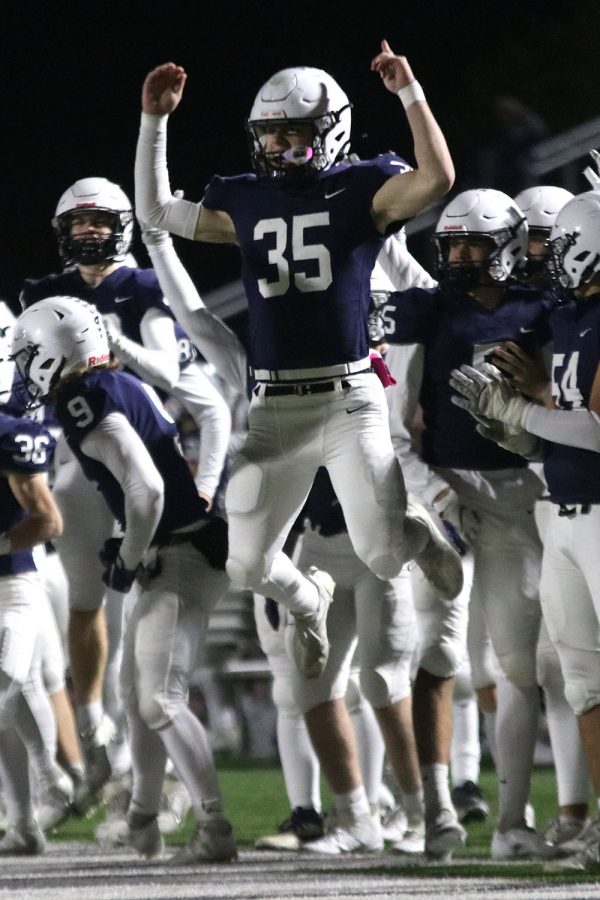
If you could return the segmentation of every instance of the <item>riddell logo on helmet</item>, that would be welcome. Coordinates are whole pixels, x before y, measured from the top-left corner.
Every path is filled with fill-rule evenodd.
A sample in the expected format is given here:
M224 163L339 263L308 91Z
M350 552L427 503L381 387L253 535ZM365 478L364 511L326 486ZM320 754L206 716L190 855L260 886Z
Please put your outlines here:
M466 231L466 229L464 225L444 225L444 232L451 231L455 232L456 231Z
M269 118L267 119L275 118L280 119L287 118L285 112L282 110L272 111L274 110L269 110L261 112L261 118Z
M110 361L110 354L108 353L100 356L89 356L87 363L88 367L96 366Z
M76 208L94 208L98 205L97 204L96 202L82 202L76 204Z

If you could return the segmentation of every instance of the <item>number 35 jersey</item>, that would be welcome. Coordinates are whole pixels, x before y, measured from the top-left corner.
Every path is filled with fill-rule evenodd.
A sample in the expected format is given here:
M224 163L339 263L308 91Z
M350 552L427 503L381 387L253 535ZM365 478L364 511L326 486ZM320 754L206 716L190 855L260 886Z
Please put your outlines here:
M46 429L32 420L16 418L0 411L0 470L3 474L0 478L0 534L8 531L24 518L26 513L17 501L11 490L7 476L11 473L29 474L33 475L46 473L51 462L55 446L55 440ZM26 550L0 556L0 576L15 574L32 571L36 569L31 550Z
M215 176L208 186L202 204L208 209L227 212L234 224L242 255L242 276L249 303L249 363L255 369L298 369L320 367L363 359L369 355L367 321L370 292L370 274L385 237L377 232L371 217L372 198L389 177L403 173L410 167L400 158L389 152L369 161L337 164L308 183L288 185L247 174L229 178Z

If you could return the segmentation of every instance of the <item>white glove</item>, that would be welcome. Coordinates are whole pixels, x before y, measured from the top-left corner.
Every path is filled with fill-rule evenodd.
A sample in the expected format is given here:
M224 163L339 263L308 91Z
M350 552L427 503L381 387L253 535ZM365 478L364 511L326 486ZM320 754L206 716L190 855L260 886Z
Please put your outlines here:
M119 316L115 313L108 313L102 317L110 349L113 350L116 346L118 342L118 338L122 335L122 330Z
M433 502L433 507L442 522L448 538L460 555L464 556L468 551L469 546L476 540L479 530L479 521L476 513L463 505L455 491L448 486Z
M497 420L515 428L521 428L524 413L529 403L510 383L497 368L487 363L483 363L479 370L465 364L451 372L450 385L461 396L451 396L451 402L472 414L475 418L482 416L487 419Z
M592 189L596 190L600 189L600 153L598 150L592 149L589 154L596 167L596 171L592 166L587 166L583 173L591 185Z

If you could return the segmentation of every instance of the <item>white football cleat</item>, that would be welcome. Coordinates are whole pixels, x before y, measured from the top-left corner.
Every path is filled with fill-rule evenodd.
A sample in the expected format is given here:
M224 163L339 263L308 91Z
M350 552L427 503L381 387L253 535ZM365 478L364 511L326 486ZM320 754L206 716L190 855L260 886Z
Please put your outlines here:
M216 817L198 824L195 833L189 842L168 860L168 865L179 866L193 865L205 862L227 862L237 859L237 849L232 827L226 819Z
M392 844L391 849L394 853L410 855L420 855L425 853L425 821L421 823L417 823L407 828L403 836L397 841Z
M354 822L345 825L337 824L322 838L303 844L302 849L313 853L325 855L337 855L348 852L355 852L368 853L382 851L384 843L379 817L366 812Z
M459 822L455 811L447 808L441 808L433 820L426 825L425 840L425 852L428 858L445 863L450 860L453 851L457 848L464 845L466 841L466 831Z
M318 591L318 604L315 612L302 615L291 613L293 633L293 654L297 667L301 674L308 679L318 678L324 670L328 659L330 646L327 635L326 620L329 607L333 599L335 584L330 575L312 566L307 571L306 578L314 584Z
M104 714L101 723L96 727L83 731L80 735L81 746L84 754L86 766L85 771L85 782L76 788L73 808L77 813L82 815L89 811L98 801L99 793L111 776L112 770L107 751L107 747L114 739L116 732L116 725L108 715Z
M491 846L491 859L496 860L512 860L516 859L525 860L529 859L544 860L553 859L556 855L557 850L533 829L524 825L510 829L502 833L496 830L493 835Z
M451 600L456 598L460 593L463 587L464 579L461 558L446 538L428 511L421 504L412 500L407 503L407 519L419 522L426 527L429 533L429 538L425 547L415 558L415 562L421 570L426 579L444 599Z
M71 813L71 805L74 795L74 789L72 780L62 769L57 775L56 782L45 790L40 799L40 804L36 814L36 820L41 830L45 832L56 828L65 821Z
M35 822L31 825L17 828L9 826L4 836L0 841L0 856L30 856L43 854L46 850L46 841L43 833Z
M158 825L162 834L169 834L181 828L191 807L191 801L188 791L179 779L168 775L164 781L158 817Z

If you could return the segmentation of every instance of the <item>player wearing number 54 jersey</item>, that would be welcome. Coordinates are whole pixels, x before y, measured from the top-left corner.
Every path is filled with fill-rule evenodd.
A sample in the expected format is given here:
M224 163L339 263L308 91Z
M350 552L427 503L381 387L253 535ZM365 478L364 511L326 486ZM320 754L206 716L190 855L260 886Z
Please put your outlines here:
M391 154L366 163L348 164L351 106L345 93L326 71L305 67L285 69L268 80L255 99L247 125L254 174L212 181L201 205L172 196L166 166L166 123L180 101L187 74L171 62L149 72L142 93L143 115L136 159L136 207L142 222L194 239L239 244L250 319L249 363L255 383L250 411L248 438L234 465L226 499L230 530L230 554L226 568L234 584L282 602L295 616L295 661L307 677L318 677L327 661L326 613L333 591L332 579L320 571L305 578L282 552L283 543L308 494L318 467L326 466L343 509L350 537L359 558L384 580L396 576L406 560L414 558L445 595L454 596L462 584L461 562L423 509L407 511L403 478L391 447L383 387L370 369L367 322L370 274L385 236L447 192L455 175L446 144L405 58L394 55L386 41L370 66L403 102L413 135L417 168L408 172L404 162Z
M191 796L199 830L190 843L171 860L178 865L204 859L229 860L236 852L230 826L223 817L215 767L204 729L187 707L187 689L212 608L226 588L227 533L225 521L207 512L178 445L176 428L151 387L109 365L109 347L104 327L95 307L75 298L53 297L29 307L16 322L12 356L29 389L38 402L52 402L60 425L87 478L94 481L124 531L124 538L107 540L100 555L104 584L123 595L128 593L137 577L142 590L128 617L121 670L121 690L128 720L133 768L133 790L127 824L119 842L132 845L145 857L157 856L163 848L157 820L167 754Z

